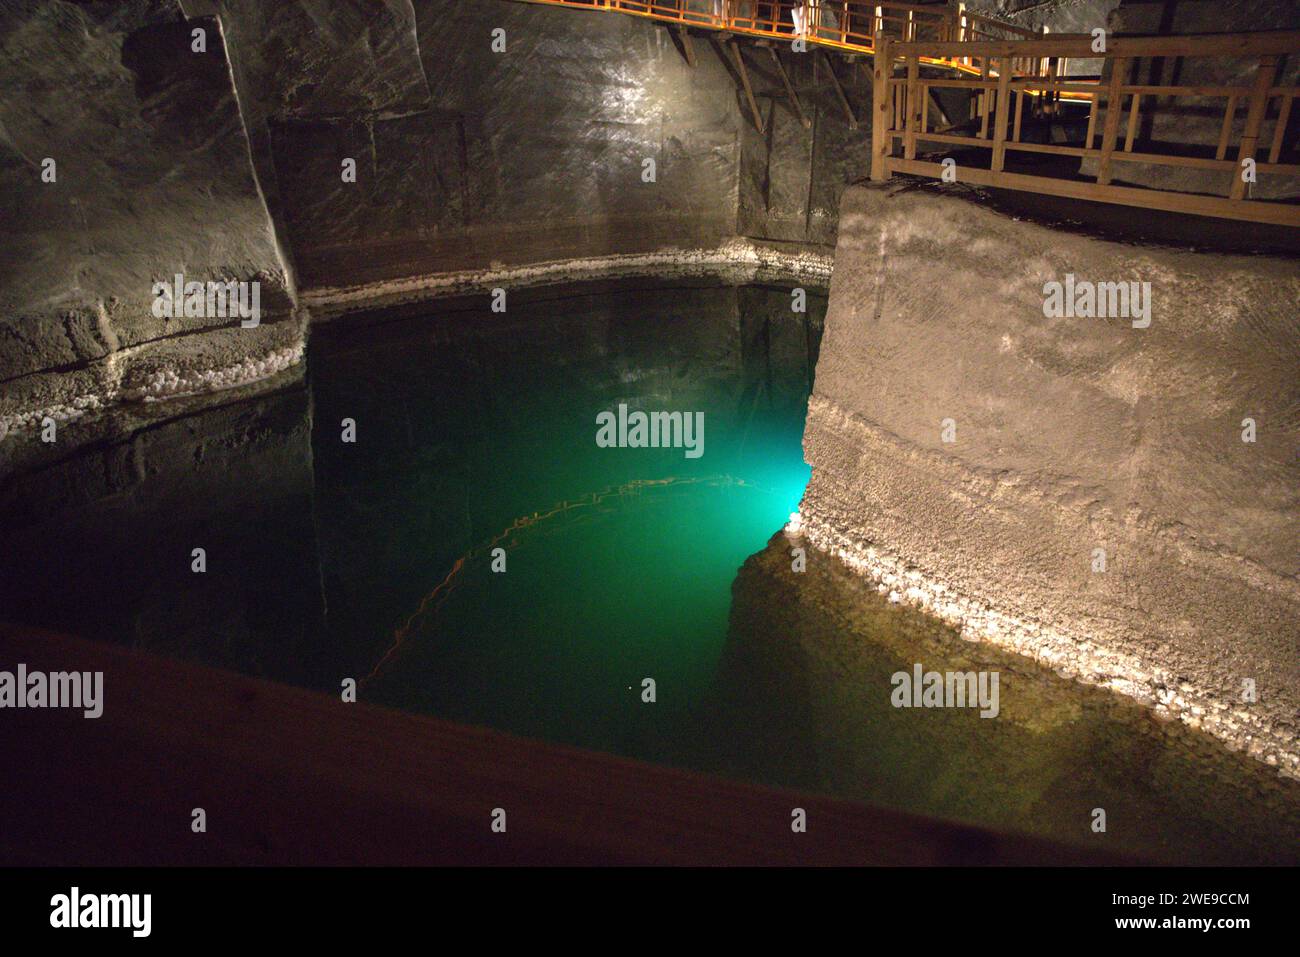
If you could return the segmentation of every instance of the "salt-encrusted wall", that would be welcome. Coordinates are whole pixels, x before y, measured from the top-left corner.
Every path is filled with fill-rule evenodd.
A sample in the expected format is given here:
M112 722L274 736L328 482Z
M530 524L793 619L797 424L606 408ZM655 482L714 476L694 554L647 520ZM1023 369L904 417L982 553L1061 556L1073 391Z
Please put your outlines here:
M632 17L493 0L134 0L112 4L17 0L0 8L0 170L0 431L31 433L47 417L63 427L118 402L211 391L270 377L301 363L309 305L335 313L384 295L413 299L468 282L553 281L612 271L746 267L758 257L780 266L786 254L829 254L840 190L867 170L866 126L851 131L831 81L832 68L859 116L866 115L869 83L860 66L782 52L811 126L797 122L767 52L748 46L744 54L766 130L760 135L745 105L736 66L722 46L700 36L691 41L691 66L681 40L664 26ZM259 283L261 323L246 327L227 316L154 314L155 281ZM768 244L758 252L737 238Z
M123 399L166 396L268 375L298 361L303 332L292 312L291 285L261 199L217 21L211 18L182 19L177 5L160 0L102 4L15 0L0 7L0 351L0 432L30 429L46 418L63 422ZM187 281L259 282L260 324L247 328L220 316L155 315L153 284L181 273Z
M803 535L876 579L884 593L916 603L959 625L970 639L993 641L1047 662L1065 674L1135 696L1295 775L1300 775L1300 580L1300 468L1296 456L1300 433L1300 270L1292 260L1135 247L1020 221L939 191L852 187L844 197L828 313L805 434L805 454L814 471L799 512ZM1053 311L1056 281L1081 304L1087 283L1138 283L1138 297L1103 316Z

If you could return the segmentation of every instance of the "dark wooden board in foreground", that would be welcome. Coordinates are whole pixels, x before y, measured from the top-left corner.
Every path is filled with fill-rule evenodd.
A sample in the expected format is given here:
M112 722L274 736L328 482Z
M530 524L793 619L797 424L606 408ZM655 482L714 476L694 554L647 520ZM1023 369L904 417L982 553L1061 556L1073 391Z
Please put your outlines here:
M89 721L78 711L0 709L0 865L241 864L1053 864L1112 863L1116 860L1050 844L820 797L796 794L539 742L372 706L107 645L0 625L0 669L104 671L104 716ZM790 825L792 807L807 809L808 833L794 834ZM491 833L491 814L499 806L507 811L507 833ZM193 808L206 810L207 833L191 832Z

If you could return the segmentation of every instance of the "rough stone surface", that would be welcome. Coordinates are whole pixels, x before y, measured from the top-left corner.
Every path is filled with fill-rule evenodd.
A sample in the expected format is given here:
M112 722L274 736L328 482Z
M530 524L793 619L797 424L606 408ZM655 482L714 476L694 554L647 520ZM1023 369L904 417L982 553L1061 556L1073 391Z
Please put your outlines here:
M273 352L302 337L292 316L288 282L248 158L248 147L230 77L219 24L209 16L186 20L176 3L143 0L114 4L73 4L48 0L21 0L0 7L0 80L8 92L0 102L0 220L4 225L4 251L0 262L0 433L49 417L60 421L121 398L214 386L242 363L265 363ZM260 281L263 328L244 330L232 319L158 318L152 314L153 282L170 280L178 272L188 280ZM44 159L54 159L54 182L43 182ZM206 51L195 51L193 31L202 29Z
M350 307L397 287L403 298L434 294L470 275L560 278L625 273L640 256L647 271L714 258L725 266L737 237L788 244L794 256L829 252L842 187L867 171L866 129L848 130L825 57L782 52L812 128L798 124L767 52L751 46L743 53L768 134L756 131L728 50L702 35L691 39L692 67L676 34L642 19L494 0L136 0L118 4L20 0L0 10L0 81L15 94L0 104L0 219L9 231L0 269L0 432L28 430L47 416L64 422L124 400L215 390L277 373L299 359L308 316L292 306L300 285L317 304L339 289ZM226 320L153 318L152 283L179 272L188 278L260 280L264 329L249 332ZM865 72L840 60L834 68L858 116L866 115L869 86ZM40 160L49 155L59 162L57 184L40 184ZM206 53L191 51L194 29L205 30ZM493 29L506 30L506 51L492 51ZM344 159L356 160L356 183L341 178ZM654 182L643 181L644 160L655 160Z
M813 474L799 516L811 539L871 575L900 600L914 601L962 627L968 638L995 641L1045 661L1066 674L1137 696L1294 775L1300 773L1296 719L1300 682L1300 471L1296 459L1300 390L1296 374L1300 278L1292 261L1130 247L1014 221L977 205L927 191L895 193L855 186L845 196L827 321L804 443ZM1151 327L1136 329L1125 319L1044 318L1044 283L1070 274L1092 281L1151 282ZM1246 416L1259 424L1256 444L1240 439ZM1244 680L1255 681L1258 701L1242 702ZM1106 572L1092 572L1097 547L1106 550ZM943 420L954 420L956 442L943 442Z

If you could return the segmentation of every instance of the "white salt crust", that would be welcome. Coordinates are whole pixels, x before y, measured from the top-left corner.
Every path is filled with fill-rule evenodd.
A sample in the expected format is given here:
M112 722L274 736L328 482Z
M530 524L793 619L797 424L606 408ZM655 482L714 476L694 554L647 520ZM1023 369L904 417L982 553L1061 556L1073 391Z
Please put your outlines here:
M271 377L299 363L305 353L305 340L295 344L245 358L233 364L205 370L176 367L159 370L137 382L126 383L121 353L110 355L102 366L103 375L98 390L77 396L63 403L0 416L0 437L27 429L37 430L46 417L60 423L74 421L89 413L102 410L121 402L136 401L151 402L230 389Z
M941 582L934 581L886 550L858 543L812 515L795 512L784 530L787 538L803 538L820 551L830 554L876 585L877 591L890 601L915 607L957 629L964 641L986 641L1049 667L1061 676L1129 696L1152 708L1159 716L1177 719L1218 739L1233 751L1242 751L1290 778L1300 780L1300 753L1292 736L1278 733L1263 720L1243 708L1229 706L1191 683L1181 682L1164 669L1149 666L1132 654L1106 649L1058 629L1003 614L981 602L962 597Z
M651 253L563 260L518 267L495 266L487 269L437 274L345 287L319 288L301 293L300 305L311 308L312 322L330 318L362 308L377 308L487 290L556 284L582 280L634 277L710 277L738 283L758 280L807 282L818 289L828 287L834 256L816 251L789 252L738 240L709 249L663 250ZM125 401L157 401L244 386L274 375L302 361L306 337L296 345L248 358L229 366L200 371L176 367L155 372L142 383L123 386L122 353L110 355L102 367L104 373L98 387L59 404L0 415L0 436L38 426L46 416L62 423Z
M815 251L790 252L735 239L712 249L670 250L648 253L562 260L517 267L496 266L491 268L383 281L353 286L316 288L302 293L301 300L319 320L364 306L370 308L448 296L488 291L494 288L514 288L565 283L570 281L650 276L658 278L695 277L720 278L730 282L773 281L804 281L818 288L828 288L834 255Z
M910 604L957 628L966 641L987 641L1050 667L1064 677L1124 694L1152 707L1156 713L1210 733L1233 750L1242 750L1290 778L1300 779L1300 755L1293 740L1270 729L1255 715L1224 703L1129 654L1107 650L1053 628L1004 615L979 602L960 597L942 583L930 581L900 559L874 547L863 547L826 525L795 513L786 529L787 536L802 537L872 581L890 601ZM491 290L563 283L579 280L637 277L715 277L730 281L804 281L823 289L829 285L834 256L813 251L790 252L736 240L711 249L665 250L651 253L564 260L517 267L499 267L305 291L300 300L320 320L350 311ZM213 370L168 369L157 371L140 383L124 386L117 355L108 357L104 388L59 405L0 416L0 437L23 428L36 428L46 416L63 423L122 401L158 401L243 386L274 375L303 361L305 340Z

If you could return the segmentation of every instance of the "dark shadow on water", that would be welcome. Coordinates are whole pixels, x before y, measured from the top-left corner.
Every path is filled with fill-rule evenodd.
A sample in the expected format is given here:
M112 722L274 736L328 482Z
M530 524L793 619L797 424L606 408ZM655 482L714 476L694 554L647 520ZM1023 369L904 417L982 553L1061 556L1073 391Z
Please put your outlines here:
M836 562L808 551L806 572L792 572L790 545L779 533L808 479L800 440L826 303L810 293L807 314L793 313L787 288L640 281L511 292L507 314L492 314L487 295L336 322L313 332L307 380L264 394L162 404L68 426L57 449L35 449L23 469L0 479L0 604L5 619L135 646L334 693L346 677L361 681L362 699L539 738L1066 840L1151 859L1185 862L1298 862L1300 787L1181 725L1163 723L1132 701L1063 680L1023 659L959 640L948 628L891 604ZM970 709L894 709L890 676L919 662L927 670L998 671L1001 713L986 720ZM690 459L681 448L598 448L595 415L618 406L704 414L704 454ZM1089 830L1096 807L1107 811L1106 834ZM193 548L205 548L206 571L192 571ZM343 442L344 419L356 422L356 442Z

